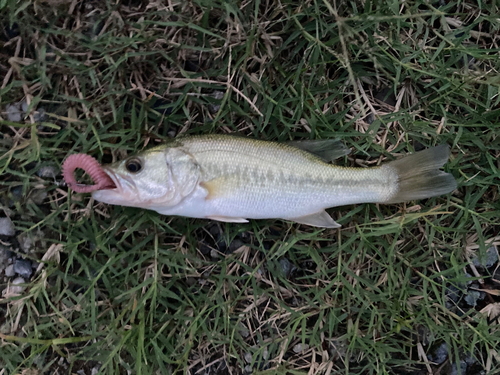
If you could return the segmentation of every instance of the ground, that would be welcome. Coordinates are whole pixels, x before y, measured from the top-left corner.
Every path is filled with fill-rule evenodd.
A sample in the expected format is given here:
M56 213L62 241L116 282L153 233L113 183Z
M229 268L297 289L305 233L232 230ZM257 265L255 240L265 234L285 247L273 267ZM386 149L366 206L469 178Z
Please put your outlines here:
M496 2L446 1L330 2L326 0L197 1L130 1L0 0L0 156L2 217L0 221L0 374L169 374L491 374L500 373L500 271L498 259L499 231L500 108L499 9ZM86 152L106 164L180 134L235 133L264 140L340 139L352 151L337 164L367 168L438 144L449 144L452 154L444 169L456 177L459 188L446 196L394 205L361 204L328 210L342 229L319 229L278 220L251 221L247 224L229 224L160 215L149 211L101 204L66 187L59 170L66 155Z

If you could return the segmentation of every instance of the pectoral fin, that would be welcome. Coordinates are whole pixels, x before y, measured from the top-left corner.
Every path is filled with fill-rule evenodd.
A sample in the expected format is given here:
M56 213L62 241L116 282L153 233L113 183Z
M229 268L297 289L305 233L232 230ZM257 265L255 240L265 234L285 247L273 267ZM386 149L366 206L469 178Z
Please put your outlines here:
M333 228L338 228L342 226L335 222L327 212L323 210L323 211L317 213L296 218L288 219L288 220L296 222L302 224L304 224L316 227Z
M321 158L326 162L330 162L335 160L350 153L350 151L340 140L332 139L326 140L314 140L292 141L286 143L289 145L295 147L313 154Z
M248 221L247 219L235 217L217 216L209 216L206 218L213 220L224 222L241 223L247 223Z
M206 200L210 200L220 196L223 192L226 187L227 190L227 186L229 178L227 177L220 177L209 181L203 182L200 183L200 186L207 190L207 195L205 198Z

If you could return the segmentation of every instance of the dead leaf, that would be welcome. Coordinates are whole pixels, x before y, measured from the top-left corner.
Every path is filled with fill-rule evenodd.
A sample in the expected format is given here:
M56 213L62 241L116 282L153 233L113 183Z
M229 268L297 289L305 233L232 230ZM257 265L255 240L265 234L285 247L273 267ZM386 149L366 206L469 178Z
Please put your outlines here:
M480 309L480 313L485 314L490 318L493 319L498 318L496 317L500 316L500 303L493 303L488 305L481 310Z

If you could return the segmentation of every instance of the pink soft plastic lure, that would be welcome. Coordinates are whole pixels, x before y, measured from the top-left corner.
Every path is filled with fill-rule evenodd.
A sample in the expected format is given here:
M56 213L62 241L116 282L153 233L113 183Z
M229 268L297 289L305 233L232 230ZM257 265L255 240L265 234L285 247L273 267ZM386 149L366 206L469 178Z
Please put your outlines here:
M69 187L78 193L87 193L99 190L116 188L116 186L112 180L104 170L97 160L92 157L92 156L84 154L73 154L66 159L62 166L62 171L64 179ZM79 168L82 169L91 177L94 182L94 185L82 185L77 183L74 171Z

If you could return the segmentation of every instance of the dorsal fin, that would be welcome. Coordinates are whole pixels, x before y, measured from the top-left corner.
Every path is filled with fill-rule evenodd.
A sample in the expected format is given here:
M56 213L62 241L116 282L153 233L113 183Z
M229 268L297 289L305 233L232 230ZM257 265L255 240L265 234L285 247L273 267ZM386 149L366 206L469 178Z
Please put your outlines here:
M313 140L291 141L286 143L289 145L295 147L313 154L324 160L326 162L331 162L343 156L348 155L350 151L340 140L336 139L329 139L327 140Z

